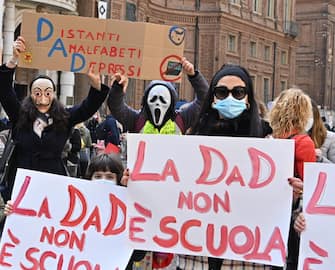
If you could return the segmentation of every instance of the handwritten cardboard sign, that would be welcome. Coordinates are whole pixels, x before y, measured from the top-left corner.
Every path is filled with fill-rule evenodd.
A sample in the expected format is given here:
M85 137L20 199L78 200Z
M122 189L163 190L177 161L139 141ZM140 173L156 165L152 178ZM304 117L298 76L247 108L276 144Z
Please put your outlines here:
M61 70L82 73L87 73L88 67L93 66L95 71L104 74L112 74L119 72L133 78L146 79L160 79L168 81L179 81L181 77L181 57L183 53L185 33L185 29L177 26L171 26L140 22L133 22L110 19L106 20L84 17L64 15L55 15L25 12L23 16L21 32L27 43L27 51L20 56L19 66L27 68L40 68L52 70Z
M335 261L335 246L334 248L335 237L333 229L335 226L335 198L334 194L335 186L335 164L315 163L305 163L304 168L304 172L305 178L304 182L303 205L303 210L306 223L306 229L301 233L300 246L299 265L298 269L303 270L307 269L322 270L327 270L334 269Z
M125 269L131 254L132 250L127 243L126 220L125 188L116 186L110 183L104 182L73 179L68 177L19 169L16 178L12 197L14 201L14 213L7 218L1 241L0 269L66 269L70 270L79 269L95 270L112 269Z
M285 261L289 224L291 212L292 190L288 183L287 179L293 175L294 142L290 140L194 136L154 135L128 134L128 166L132 172L128 186L129 198L128 211L130 240L134 248L184 254L217 257L276 265L283 265Z

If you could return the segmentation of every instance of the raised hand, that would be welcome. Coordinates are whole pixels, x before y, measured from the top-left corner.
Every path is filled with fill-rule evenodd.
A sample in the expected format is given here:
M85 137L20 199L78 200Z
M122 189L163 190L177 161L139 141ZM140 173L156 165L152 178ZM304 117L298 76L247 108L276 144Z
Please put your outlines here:
M123 75L120 73L116 73L111 76L111 84L112 86L114 82L117 81L120 86L121 84L124 93L126 93L126 90L128 86L129 80L127 76Z
M6 66L9 68L15 68L17 64L17 63L20 53L24 52L26 49L25 43L25 39L21 36L20 36L14 41L13 46L13 54L9 60L7 61Z
M196 75L195 74L195 72L194 65L184 57L182 57L182 61L181 62L183 69L187 75L192 76Z
M91 86L96 89L99 90L101 90L101 78L99 73L94 73L94 68L91 66L89 69L87 74L89 78Z

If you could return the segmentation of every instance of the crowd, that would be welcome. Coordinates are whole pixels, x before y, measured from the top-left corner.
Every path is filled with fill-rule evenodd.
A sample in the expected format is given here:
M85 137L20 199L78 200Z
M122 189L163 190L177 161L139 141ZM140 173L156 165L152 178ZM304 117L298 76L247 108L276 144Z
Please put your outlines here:
M25 51L25 42L22 36L14 42L12 58L0 67L0 102L8 117L10 130L15 143L15 154L14 165L2 192L0 219L4 219L12 210L10 195L17 167L93 180L107 180L119 185L126 185L130 173L126 167L126 133L131 132L147 134L163 134L244 137L293 139L295 144L294 167L294 175L286 181L292 186L293 203L291 223L288 242L288 251L285 269L290 270L297 269L299 249L299 234L305 227L305 221L301 209L304 176L303 171L304 162L335 163L335 133L327 130L316 103L301 89L295 87L282 91L274 101L270 111L262 102L258 101L251 77L245 68L237 65L224 64L213 76L209 84L200 72L186 58L182 58L182 68L194 90L195 100L185 103L177 110L178 95L174 85L167 81L153 80L144 90L141 110L136 110L127 105L124 98L128 85L128 78L120 73L113 74L111 85L101 84L100 75L95 73L93 69L89 70L90 87L87 97L79 104L67 109L57 99L55 93L56 88L52 79L44 75L35 78L30 85L30 94L21 103L17 99L12 84L17 61L19 54ZM268 265L215 258L135 250L126 269L169 269L188 270L209 269L213 270L226 269L284 269ZM100 116L99 109L106 99L109 111L105 117ZM3 147L6 143L6 136L2 141Z

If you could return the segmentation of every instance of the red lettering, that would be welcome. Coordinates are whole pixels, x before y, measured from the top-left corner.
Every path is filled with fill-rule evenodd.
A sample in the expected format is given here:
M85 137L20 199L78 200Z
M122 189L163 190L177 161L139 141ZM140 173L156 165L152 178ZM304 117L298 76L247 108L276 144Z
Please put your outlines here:
M143 180L152 181L165 181L167 176L170 175L174 178L174 181L179 182L179 177L175 166L173 162L174 161L167 161L164 168L162 175L158 173L141 173L141 171L143 164L145 156L145 152L146 144L144 141L140 141L139 144L137 155L133 171L131 174L131 177L133 181L139 181Z
M83 194L77 189L72 185L68 185L68 190L70 197L70 204L68 210L68 211L65 216L60 222L61 225L66 226L76 226L82 221L86 214L87 210L87 205L86 200ZM71 222L70 218L71 218L74 211L77 197L80 200L81 204L82 208L81 206L82 211L78 218L74 219Z
M229 243L232 250L234 252L237 254L243 254L247 252L252 249L254 243L254 239L252 231L248 228L246 226L240 225L241 226L237 226L232 229L229 235ZM245 243L244 243L240 245L236 242L236 238L239 233L243 233L246 239Z
M204 163L204 167L202 172L200 176L196 181L197 184L201 184L212 185L216 184L223 180L227 172L228 163L223 154L217 150L213 148L202 145L199 145L200 150L203 158ZM212 165L211 152L215 154L221 159L223 167L221 174L215 179L211 181L208 178Z
M31 247L33 248L30 248L26 251L25 256L28 262L32 263L33 266L31 267L30 268L24 265L20 261L20 265L21 269L26 270L36 270L40 269L39 266L39 261L33 257L33 254L38 252L41 251L37 248Z
M251 179L249 183L249 187L253 189L260 188L265 186L271 183L274 178L275 173L276 169L275 164L271 157L265 153L258 150L254 148L249 148L248 151L251 160L252 166L252 171L253 173ZM260 163L261 158L263 161L267 161L270 172L268 178L261 182L260 181L259 176L260 178L261 161Z
M166 164L162 173L162 179L167 180L165 179L169 176L172 176L175 182L179 182L180 181L179 176L174 163L173 161L169 159L166 163Z
M244 180L237 166L234 166L233 170L232 171L228 177L226 181L226 183L228 186L232 183L234 182L238 182L241 186L245 186Z
M124 231L126 226L126 218L125 220L126 214L126 205L118 198L115 195L111 194L109 196L112 207L111 212L111 216L110 220L103 233L103 235L115 235L120 233ZM118 209L120 209L124 218L122 224L118 227L120 228L114 228L115 225L117 220L118 214Z
M167 226L171 223L176 223L176 218L172 216L165 216L160 222L160 228L161 232L167 234L171 236L169 239L164 239L157 236L155 236L153 237L153 241L162 247L169 248L173 247L177 244L178 240L178 231L177 231L174 229Z
M99 208L96 206L89 217L85 223L83 227L85 231L91 226L94 226L97 232L100 232L101 230L101 226L100 217ZM115 214L114 212L113 214Z
M26 192L28 188L30 183L31 177L27 176L26 176L23 184L21 187L17 197L13 204L13 213L15 213L19 215L28 216L36 216L36 211L31 209L19 208L19 205L24 197Z
M193 220L195 219L187 221L181 226L180 234L180 238L182 246L192 251L196 252L200 252L202 251L202 247L193 245L187 240L187 231L192 227L201 227L202 224L200 220Z
M45 198L42 203L39 211L37 215L39 217L41 217L43 214L46 218L50 219L51 217L48 204L48 200L49 199Z
M335 207L333 206L321 206L318 204L321 198L325 191L325 188L327 180L327 174L324 172L320 172L318 178L317 186L316 187L309 202L308 203L306 208L306 212L310 214L320 214L331 215L335 215Z
M214 256L220 256L225 253L226 250L228 245L226 240L228 237L228 230L227 226L221 226L220 231L220 241L216 241L219 242L219 245L216 249L214 246L214 241L215 237L214 230L214 225L212 224L208 224L206 232L206 246L209 252Z
M16 246L10 243L4 243L1 249L0 260L0 265L3 266L10 267L13 265L11 264L10 263L5 261L5 258L8 257L12 257L12 253L9 253L7 250L7 248L13 248Z
M146 222L145 218L139 217L132 217L134 218L130 218L129 227L129 239L134 242L142 243L145 242L145 239L137 237L135 237L135 233L142 232L144 231L143 228L134 225L137 223L144 223Z
M188 192L187 196L182 192L179 193L178 206L176 206L180 209L183 209L185 205L188 210L194 210L199 213L206 213L210 211L213 207L213 209L216 214L219 210L219 208L221 208L226 212L230 212L230 201L229 194L226 190L225 192L224 196L224 200L220 198L217 194L214 194L212 200L206 193L202 192L195 194L193 199L193 194L192 192ZM203 199L203 203L198 202Z
M40 258L40 269L43 270L48 270L45 267L45 262L47 258L51 258L55 259L57 258L56 253L55 253L51 251L47 251L43 253L42 254Z

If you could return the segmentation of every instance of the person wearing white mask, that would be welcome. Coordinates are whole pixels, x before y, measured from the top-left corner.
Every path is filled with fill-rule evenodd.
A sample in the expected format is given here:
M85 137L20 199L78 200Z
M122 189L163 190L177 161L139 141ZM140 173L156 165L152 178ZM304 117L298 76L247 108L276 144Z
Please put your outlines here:
M188 106L180 110L175 109L176 102L178 101L178 96L176 88L171 82L160 80L153 80L146 86L142 100L142 106L140 110L136 110L127 105L124 101L124 97L128 86L128 77L117 73L113 75L112 84L107 103L111 113L122 125L125 131L130 132L149 134L177 134L175 135L185 134L187 129L191 127L198 115L200 110L200 106L205 96L208 89L208 83L200 72L195 69L194 65L184 58L182 58L181 65L185 73L195 92L195 96L194 100L188 103Z

